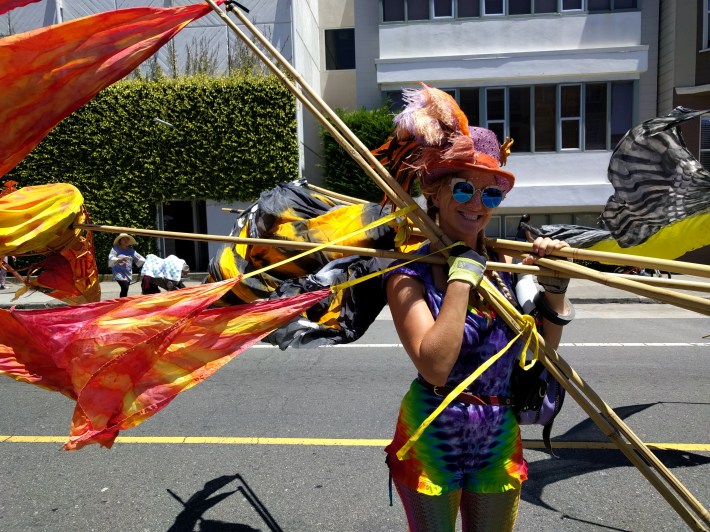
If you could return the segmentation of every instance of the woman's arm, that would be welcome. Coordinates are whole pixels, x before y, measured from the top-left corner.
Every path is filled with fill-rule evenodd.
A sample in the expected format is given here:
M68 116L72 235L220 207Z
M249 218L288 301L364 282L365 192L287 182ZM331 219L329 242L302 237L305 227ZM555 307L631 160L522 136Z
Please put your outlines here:
M118 261L119 263L118 255L114 247L109 251L108 264L109 268L113 268L116 264Z
M554 312L561 316L565 316L571 314L573 309L565 294L569 279L561 281L564 286L560 286L553 290L545 290L543 296L549 308ZM567 242L554 239L539 237L532 242L533 246L533 251L538 257L543 257L557 250L568 246ZM543 317L543 337L547 345L555 349L558 347L562 336L563 326L554 323ZM528 257L522 262L525 264L532 264L536 257Z
M389 278L386 286L388 301L396 329L405 349L419 373L429 382L436 385L444 385L458 357L462 342L465 318L468 306L471 284L461 281L453 281L448 284L438 319L434 319L424 297L424 287L421 282L409 276L401 274L394 274Z

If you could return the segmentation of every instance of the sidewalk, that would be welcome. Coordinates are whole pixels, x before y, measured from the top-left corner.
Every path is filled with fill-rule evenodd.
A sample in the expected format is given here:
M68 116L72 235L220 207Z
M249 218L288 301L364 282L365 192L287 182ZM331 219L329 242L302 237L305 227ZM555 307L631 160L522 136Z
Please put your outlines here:
M590 281L578 279L572 279L568 291L568 296L574 304L611 303L657 303L657 301L622 290L609 287ZM9 308L14 306L18 309L40 309L65 305L61 302L38 292L28 292L16 301L11 301L20 285L17 281L8 277L7 289L0 291L0 308ZM101 287L102 301L117 298L119 294L119 286L115 281L105 280L100 283ZM193 273L186 282L186 286L194 286L200 284L207 275L203 273ZM677 280L710 283L710 280L688 275L674 275L672 279ZM693 295L710 300L710 292L692 291L683 290L678 293ZM129 289L129 296L140 295L140 286L137 282L132 284Z

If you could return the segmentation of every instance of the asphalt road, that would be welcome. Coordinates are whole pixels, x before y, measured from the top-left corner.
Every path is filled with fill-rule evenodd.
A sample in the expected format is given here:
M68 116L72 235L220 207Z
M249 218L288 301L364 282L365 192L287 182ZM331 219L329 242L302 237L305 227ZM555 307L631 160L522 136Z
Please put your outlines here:
M92 446L73 453L61 450L71 418L73 404L62 396L0 377L0 530L5 531L166 531L199 530L222 531L278 530L293 531L406 531L405 515L395 495L393 508L388 505L388 477L382 450L393 429L400 399L415 373L399 344L391 323L384 314L360 341L347 347L282 351L263 345L250 349L205 382L183 394L150 420L131 430L110 450ZM568 327L559 352L601 397L605 399L645 442L673 445L656 455L707 509L710 505L710 343L708 318L659 304L578 305L578 318ZM619 451L607 448L608 441L569 397L552 431L559 460L537 449L526 449L531 479L525 484L517 530L556 531L674 531L688 528L646 479ZM540 427L524 427L524 439L540 439Z

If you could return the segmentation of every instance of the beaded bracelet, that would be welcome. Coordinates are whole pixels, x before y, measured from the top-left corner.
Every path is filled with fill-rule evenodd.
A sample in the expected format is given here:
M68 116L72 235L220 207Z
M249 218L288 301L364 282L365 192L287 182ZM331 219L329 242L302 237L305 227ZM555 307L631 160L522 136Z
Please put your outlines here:
M533 301L537 310L538 310L541 316L556 325L565 326L573 320L575 316L575 312L574 308L567 298L565 296L565 303L569 306L570 310L569 314L561 315L552 309L544 296L545 292L543 291L538 292Z

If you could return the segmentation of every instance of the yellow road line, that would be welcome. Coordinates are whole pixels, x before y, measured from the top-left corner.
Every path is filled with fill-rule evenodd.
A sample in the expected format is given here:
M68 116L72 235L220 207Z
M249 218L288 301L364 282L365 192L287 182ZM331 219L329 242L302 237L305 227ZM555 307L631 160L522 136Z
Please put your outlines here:
M194 444L229 445L287 445L310 446L384 447L389 444L391 440L381 439L343 439L321 438L284 438L262 437L217 437L195 436L170 436L166 437L150 436L142 437L120 436L115 439L118 444ZM69 439L65 436L38 436L0 435L0 443L64 443ZM695 444L685 443L645 443L651 450L666 450L696 452L710 452L710 443ZM552 447L558 449L616 449L615 445L610 442L580 441L552 441ZM523 440L523 447L529 449L541 449L545 446L541 440Z

